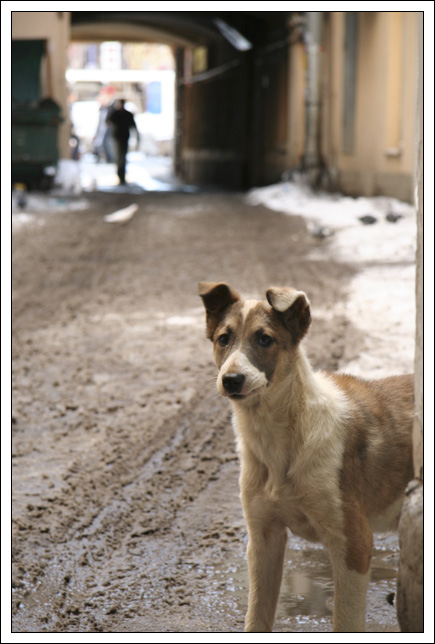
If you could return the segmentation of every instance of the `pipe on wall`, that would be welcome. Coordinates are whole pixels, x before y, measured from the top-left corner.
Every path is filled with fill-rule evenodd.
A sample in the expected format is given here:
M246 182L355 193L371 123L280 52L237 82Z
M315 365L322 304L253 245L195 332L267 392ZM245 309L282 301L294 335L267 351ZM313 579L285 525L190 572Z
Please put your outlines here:
M306 12L306 28L305 37L307 57L306 98L305 102L306 118L306 130L304 160L304 168L307 173L310 185L316 186L320 179L323 165L320 150L320 126L321 104L321 51L323 35L324 12Z

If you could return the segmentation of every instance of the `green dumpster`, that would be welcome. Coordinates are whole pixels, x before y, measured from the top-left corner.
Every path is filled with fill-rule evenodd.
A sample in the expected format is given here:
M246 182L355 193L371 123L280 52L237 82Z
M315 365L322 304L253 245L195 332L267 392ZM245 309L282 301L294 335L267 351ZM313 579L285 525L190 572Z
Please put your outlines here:
M12 41L12 183L19 182L24 183L30 188L50 188L52 181L55 167L59 158L58 147L58 126L62 121L61 110L57 103L49 98L41 99L39 95L40 91L40 80L41 62L46 50L46 42L39 40L19 41Z

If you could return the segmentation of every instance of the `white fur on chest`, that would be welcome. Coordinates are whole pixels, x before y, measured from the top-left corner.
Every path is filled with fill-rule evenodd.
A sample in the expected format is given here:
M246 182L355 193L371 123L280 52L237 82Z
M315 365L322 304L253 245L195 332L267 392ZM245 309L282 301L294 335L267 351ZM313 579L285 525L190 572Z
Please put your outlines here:
M283 399L282 391L277 395L265 396L258 404L244 405L234 404L233 409L233 422L236 434L242 446L246 444L254 452L255 456L271 470L276 469L276 463L287 463L286 476L296 469L309 466L310 461L322 456L322 462L332 457L332 467L340 466L344 445L344 425L348 417L349 407L345 396L328 377L320 373L310 374L311 388L304 391L303 399L297 401L298 413L292 413L292 399L298 396L298 392L290 390L287 400Z
M288 405L273 406L273 400L263 401L257 406L234 405L234 416L233 421L242 461L249 451L257 461L259 469L266 466L267 475L260 494L259 503L272 503L286 525L295 533L309 539L314 539L317 528L328 517L328 523L340 531L342 524L341 494L339 488L339 477L344 451L344 432L343 427L348 411L348 403L341 391L324 374L311 374L312 396L308 395L301 406L302 411L293 422ZM255 465L250 463L251 470Z

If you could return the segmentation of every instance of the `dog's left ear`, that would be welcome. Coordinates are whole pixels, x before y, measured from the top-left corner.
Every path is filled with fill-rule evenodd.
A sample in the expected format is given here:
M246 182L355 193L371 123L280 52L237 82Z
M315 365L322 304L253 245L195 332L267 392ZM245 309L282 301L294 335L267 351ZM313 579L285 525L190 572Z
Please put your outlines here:
M280 288L276 287L272 287L267 290L266 295L268 302L277 313L284 325L290 333L292 337L293 344L298 344L307 332L311 322L310 303L305 293L292 288L286 287Z
M228 306L240 300L240 296L225 283L199 282L199 294L203 301L206 312L207 338L211 340L215 329L223 313Z

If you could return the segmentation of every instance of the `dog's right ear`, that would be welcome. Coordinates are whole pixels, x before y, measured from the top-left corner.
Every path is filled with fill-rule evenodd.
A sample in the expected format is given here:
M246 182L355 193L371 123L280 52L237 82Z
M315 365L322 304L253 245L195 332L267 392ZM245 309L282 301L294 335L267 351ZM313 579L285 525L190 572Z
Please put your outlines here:
M239 294L233 290L225 283L199 282L199 294L203 301L206 312L206 330L207 338L212 341L213 333L226 308L232 304L240 300Z

